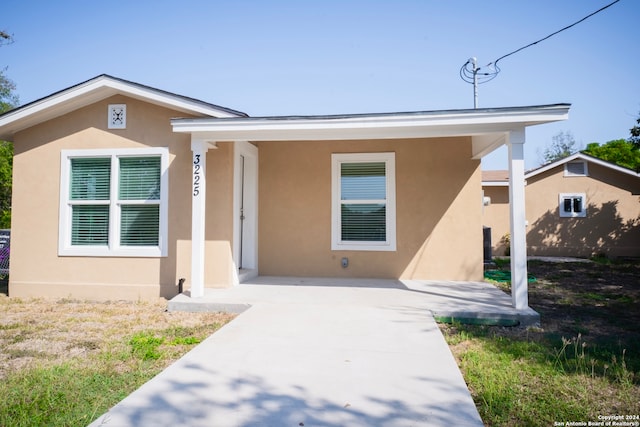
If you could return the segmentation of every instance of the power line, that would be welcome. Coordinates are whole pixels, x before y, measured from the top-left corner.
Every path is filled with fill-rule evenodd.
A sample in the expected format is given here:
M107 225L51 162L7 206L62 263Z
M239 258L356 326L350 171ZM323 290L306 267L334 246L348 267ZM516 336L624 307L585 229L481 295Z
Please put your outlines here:
M486 71L480 72L483 67L478 67L476 58L471 58L465 62L462 66L459 73L463 81L474 84L474 108L477 108L477 85L488 82L496 77L501 70L497 65L499 61L503 59L550 38L555 35L573 27L578 24L619 2L621 0L616 0L575 22L538 40L502 56L486 65L485 68L490 68Z
M551 37L572 27L584 21L590 17L597 14L602 11L608 8L621 0L616 0L611 3L594 12L575 22L541 39L527 45L505 55L499 58L492 63L497 66L497 63L501 60L507 57L516 53L550 38Z

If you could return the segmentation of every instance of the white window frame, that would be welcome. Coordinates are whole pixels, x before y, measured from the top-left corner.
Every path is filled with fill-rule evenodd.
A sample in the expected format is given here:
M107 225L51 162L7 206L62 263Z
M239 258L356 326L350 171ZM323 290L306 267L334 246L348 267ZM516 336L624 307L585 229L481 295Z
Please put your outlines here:
M586 205L586 197L585 193L559 193L559 211L560 217L567 218L573 218L586 217L587 210ZM582 199L582 208L581 212L564 212L564 202L567 198L572 200L572 211L573 209L573 199L580 198Z
M577 160L573 160L575 161L570 161L564 164L564 176L567 177L583 177L588 176L588 163L585 161ZM584 173L574 173L569 170L569 165L572 164L579 164L580 162L583 166L583 169Z
M332 154L332 197L331 250L337 251L341 250L360 251L396 251L396 196L395 173L395 153L358 153ZM386 196L386 241L381 242L365 241L342 241L341 236L341 163L356 163L358 162L385 162Z
M61 150L60 204L59 219L59 240L58 255L63 256L142 257L166 257L168 246L168 181L169 149L164 147L134 149L107 149ZM118 190L119 174L118 159L124 157L147 157L150 156L160 156L161 161L160 180L160 201L148 201L153 204L159 204L159 238L157 246L120 246L120 207L129 203L125 201L119 202L118 197ZM109 227L108 244L104 246L71 245L72 217L72 204L70 200L70 182L71 158L96 158L106 157L111 159L110 198L108 202L109 208Z

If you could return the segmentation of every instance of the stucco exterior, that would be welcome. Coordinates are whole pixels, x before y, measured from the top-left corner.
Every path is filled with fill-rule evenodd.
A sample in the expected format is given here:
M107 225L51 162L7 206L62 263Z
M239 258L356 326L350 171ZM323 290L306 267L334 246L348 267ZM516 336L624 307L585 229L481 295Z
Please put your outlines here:
M178 112L133 99L118 95L17 133L14 142L14 166L12 212L12 245L10 283L11 297L71 297L83 299L148 299L176 295L179 277L189 279L190 272L191 208L190 140L187 136L171 132L170 121ZM170 152L169 183L169 233L168 256L156 258L116 257L79 257L58 255L58 208L60 201L60 152L64 149L135 148L149 146L168 147ZM208 206L207 249L212 259L221 260L207 264L206 279L209 286L226 286L231 280L228 266L231 256L231 202L227 203L232 197L232 144L219 144L219 149L210 151L210 184L208 189L216 198L210 197ZM107 129L107 109L109 104L126 104L128 117L127 128L122 130Z
M527 239L528 254L534 256L564 256L587 257L598 255L605 255L611 257L640 257L640 178L599 162L589 161L589 157L581 155L577 158L587 162L587 176L565 176L564 161L540 173L529 173L527 178L526 193ZM491 205L484 208L483 224L492 228L494 255L503 255L505 249L499 239L509 231L508 212L508 187L484 187L485 195L491 196ZM561 217L559 210L559 197L560 193L577 193L586 195L584 205L586 212L585 217Z
M421 279L482 280L482 240L479 161L471 159L471 138L444 138L415 140L267 142L259 142L259 231L259 270L262 275L276 275ZM331 251L331 153L396 152L397 251ZM343 256L350 260L347 269L340 266Z
M504 144L510 146L510 162L518 169L517 180L523 180L522 149L526 126L567 119L568 104L527 107L324 116L249 117L244 113L108 76L102 75L0 115L0 138L15 142L9 294L13 297L57 297L97 300L170 298L178 294L180 278L193 299L204 295L204 288L233 286L256 275L347 277L467 281L483 279L481 157ZM384 179L384 210L378 197L340 201L331 194L340 192L340 161L384 166L382 175L357 175L358 179ZM383 240L368 235L363 238L345 238L337 226L343 208L368 232L386 230ZM526 270L525 262L516 270L514 307L526 309ZM375 206L375 217L368 212L345 206ZM522 215L521 205L511 214Z
M191 161L190 138L170 131L169 122L178 112L118 95L17 133L15 139L12 257L10 281L11 296L20 297L71 297L83 299L148 299L176 295L178 279L190 280L191 222ZM465 280L482 279L479 160L471 160L471 138L440 138L442 139L345 141L276 141L256 143L259 154L259 219L258 254L260 275L272 275ZM169 235L168 256L155 258L58 256L57 249L59 235L58 208L60 201L60 151L71 149L138 148L147 146L168 147L170 152L169 183ZM331 251L331 153L396 152L397 220L397 252ZM233 202L234 146L232 142L218 142L207 154L207 198L205 283L207 287L228 287L234 282L233 241ZM106 129L108 104L127 104L127 128L122 130ZM341 268L342 257L349 257L349 268ZM456 256L443 256L443 248L447 249Z
M488 197L489 203L483 207L482 222L483 226L491 228L491 244L493 256L498 255L503 256L508 249L509 217L509 190L508 186L483 186L483 193L484 197Z

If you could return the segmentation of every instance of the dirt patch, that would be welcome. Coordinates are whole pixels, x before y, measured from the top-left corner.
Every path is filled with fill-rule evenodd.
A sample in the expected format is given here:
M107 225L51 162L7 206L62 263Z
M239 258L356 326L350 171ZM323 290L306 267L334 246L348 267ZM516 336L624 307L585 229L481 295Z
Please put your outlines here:
M524 340L546 340L561 344L563 339L576 339L579 335L582 342L587 342L590 347L599 346L640 353L640 311L638 307L640 300L640 261L614 263L580 262L559 263L540 261L528 261L528 273L536 279L529 283L529 305L541 315L541 328L506 328L492 327L490 332L495 335ZM509 284L498 284L505 292L510 292Z
M568 337L574 337L580 334L586 339L599 342L640 345L640 311L637 306L640 301L640 262L613 264L585 263L571 263L559 264L543 262L529 262L529 272L538 279L529 288L529 298L530 306L541 314L541 327L548 333Z
M187 313L166 311L166 300L160 299L154 302L127 302L123 301L100 303L65 300L55 300L34 299L28 300L12 299L0 294L0 375L0 379L12 372L34 364L57 364L73 358L89 359L91 355L105 350L115 342L126 343L128 338L139 331L161 331L173 328L196 330L200 328L209 328L213 330L231 320L235 315L220 313Z

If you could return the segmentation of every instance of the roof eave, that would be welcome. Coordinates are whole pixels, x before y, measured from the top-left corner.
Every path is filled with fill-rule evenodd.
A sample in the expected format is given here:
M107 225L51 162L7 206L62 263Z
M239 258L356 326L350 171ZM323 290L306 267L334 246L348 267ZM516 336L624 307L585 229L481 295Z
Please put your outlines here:
M215 141L236 140L262 141L271 140L325 140L407 138L460 136L475 136L498 135L494 138L483 138L483 144L501 145L506 140L500 136L529 126L568 119L569 104L555 104L542 106L468 110L455 110L397 113L345 115L331 116L302 116L260 117L225 119L172 119L173 132L191 133L193 137Z
M117 94L121 94L175 110L187 114L200 114L205 116L225 118L236 117L247 117L244 113L178 95L106 75L101 75L92 79L37 100L0 115L0 139L11 140L15 133L32 126L68 113Z
M551 163L542 166L536 169L531 170L525 174L525 179L529 179L547 171L555 168L564 164L578 159L593 163L631 176L640 177L640 173L636 172L632 170L598 158L579 152L574 154Z

